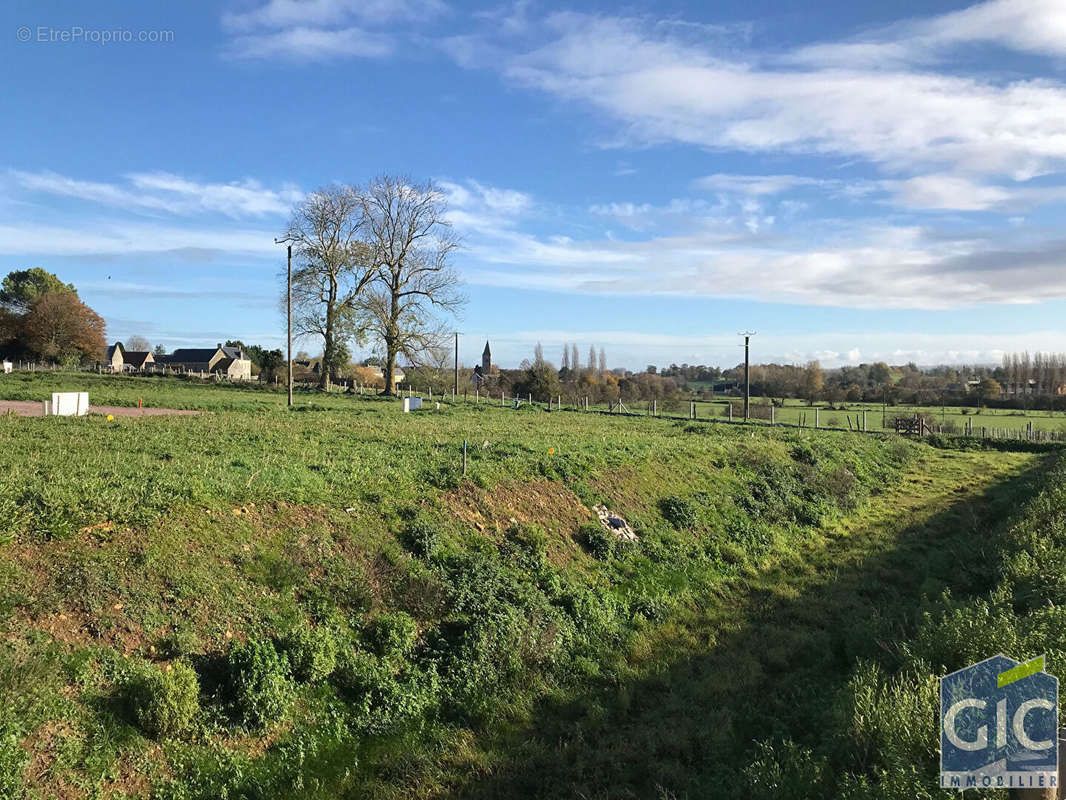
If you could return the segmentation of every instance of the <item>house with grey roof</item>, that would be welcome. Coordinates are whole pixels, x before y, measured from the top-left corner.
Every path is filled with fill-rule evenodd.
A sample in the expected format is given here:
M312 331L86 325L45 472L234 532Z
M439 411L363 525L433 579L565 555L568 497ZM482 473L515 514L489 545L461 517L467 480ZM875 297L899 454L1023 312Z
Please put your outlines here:
M252 376L251 361L241 348L224 346L219 342L215 348L180 348L168 355L156 357L156 362L176 371L217 374L233 380L250 380Z

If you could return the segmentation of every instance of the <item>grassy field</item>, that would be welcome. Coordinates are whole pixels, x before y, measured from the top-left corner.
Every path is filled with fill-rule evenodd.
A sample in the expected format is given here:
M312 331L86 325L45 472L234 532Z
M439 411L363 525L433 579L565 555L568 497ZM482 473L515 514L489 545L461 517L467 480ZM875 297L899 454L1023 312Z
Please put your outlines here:
M954 406L921 406L901 405L884 407L876 403L846 403L844 407L830 408L824 401L812 405L800 400L787 399L784 406L774 408L775 423L814 428L816 408L818 412L818 423L821 428L846 430L860 428L862 411L867 411L867 431L893 431L895 417L912 417L916 414L927 415L933 425L944 427L946 433L963 433L968 421L972 419L974 435L980 437L983 429L989 438L995 435L1004 438L1024 432L1030 422L1034 430L1066 434L1066 412L982 408ZM730 402L734 405L734 419L741 419L742 397L710 401L695 401L697 419L726 419ZM751 400L752 415L756 422L769 422L769 399L754 396ZM687 416L689 412L689 400L669 404L659 403L654 409L662 415ZM646 401L638 401L625 406L633 414L648 414L652 404ZM596 411L608 411L608 406L593 406Z
M1045 600L1060 596L1066 570L1066 461L1059 450L1036 453L939 449L890 437L851 437L793 429L748 428L464 405L401 415L398 402L365 397L300 395L292 412L276 392L164 380L56 375L0 380L0 399L38 399L55 389L88 388L93 403L203 409L195 418L0 418L0 797L484 798L937 797L933 676L1000 650L1019 657L1046 651L1053 674L1066 667L1066 628ZM640 537L628 545L603 532L589 509L600 502L626 517ZM469 443L467 476L461 462L462 441Z
M850 423L854 426L858 415L860 423L863 410L867 412L867 430L892 430L895 417L910 417L917 413L930 416L933 424L953 426L961 431L971 417L976 436L985 428L990 436L993 429L1004 431L1024 431L1028 423L1032 422L1034 430L1066 433L1066 412L1031 411L952 406L885 406L875 403L847 403L844 409L829 409L825 403L818 403L813 406L803 401L787 400L784 407L775 408L775 420L780 423L809 426L814 426L814 408L819 408L819 423L822 427L848 429ZM726 413L727 400L716 402L697 402L697 417L719 417ZM769 402L762 398L753 398L752 403L761 404Z

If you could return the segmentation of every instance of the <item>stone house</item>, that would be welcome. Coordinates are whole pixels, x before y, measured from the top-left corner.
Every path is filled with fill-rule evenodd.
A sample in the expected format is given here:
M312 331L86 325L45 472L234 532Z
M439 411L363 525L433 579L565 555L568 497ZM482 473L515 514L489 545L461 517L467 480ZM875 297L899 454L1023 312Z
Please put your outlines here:
M157 357L156 362L171 370L222 375L232 380L250 380L252 376L252 363L241 348L225 347L220 343L214 348L179 348L169 355Z
M112 372L135 371L143 371L147 365L156 362L153 353L146 351L130 351L125 349L121 342L117 342L112 346L108 348L104 364L109 366Z

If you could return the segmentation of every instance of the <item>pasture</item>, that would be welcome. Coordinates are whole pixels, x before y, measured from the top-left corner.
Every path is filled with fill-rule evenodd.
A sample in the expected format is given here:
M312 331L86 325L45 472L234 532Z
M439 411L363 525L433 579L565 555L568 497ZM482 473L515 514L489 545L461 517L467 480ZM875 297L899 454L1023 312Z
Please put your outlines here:
M932 680L987 652L1047 653L1053 674L1066 667L1066 627L1055 604L1066 570L1063 451L959 450L884 436L851 436L787 428L747 427L459 404L402 415L397 401L364 396L300 394L292 411L280 392L161 379L51 374L0 380L0 399L36 400L57 389L88 388L93 403L200 410L191 417L0 419L0 796L22 797L601 798L615 797L898 798L937 797ZM598 503L623 516L639 536L633 544L617 540L594 520Z

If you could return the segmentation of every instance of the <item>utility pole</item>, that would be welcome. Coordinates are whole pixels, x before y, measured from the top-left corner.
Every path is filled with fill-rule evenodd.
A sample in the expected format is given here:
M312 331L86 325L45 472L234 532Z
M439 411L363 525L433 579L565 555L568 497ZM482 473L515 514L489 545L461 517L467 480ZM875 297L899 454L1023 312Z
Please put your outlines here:
M750 370L749 349L750 337L756 333L751 331L747 331L742 333L738 334L744 336L744 351L745 355L744 370L745 389L744 406L744 420L746 424L749 420L750 394Z
M287 243L287 364L288 382L287 391L288 395L287 402L288 407L293 407L293 386L292 335L292 247L290 236L282 239L275 239L275 244Z
M455 351L454 374L454 397L457 398L459 385L459 332L455 332Z

